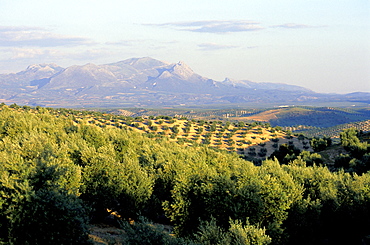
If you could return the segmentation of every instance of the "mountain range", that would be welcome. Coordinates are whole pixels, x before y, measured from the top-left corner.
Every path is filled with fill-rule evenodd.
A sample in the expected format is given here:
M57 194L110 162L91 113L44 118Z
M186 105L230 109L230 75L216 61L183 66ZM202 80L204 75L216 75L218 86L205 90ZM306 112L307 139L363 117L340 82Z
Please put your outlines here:
M16 73L0 74L0 102L34 106L67 107L156 107L189 106L220 105L274 104L278 105L289 104L309 104L330 102L349 103L370 103L370 93L364 93L360 92L342 95L336 94L321 94L300 86L276 83L258 83L245 80L234 80L227 78L223 81L216 81L197 74L187 65L183 62L169 63L146 57L144 58L132 58L114 63L101 65L89 64L80 66L76 65L64 68L54 64L47 64L31 65L25 70Z

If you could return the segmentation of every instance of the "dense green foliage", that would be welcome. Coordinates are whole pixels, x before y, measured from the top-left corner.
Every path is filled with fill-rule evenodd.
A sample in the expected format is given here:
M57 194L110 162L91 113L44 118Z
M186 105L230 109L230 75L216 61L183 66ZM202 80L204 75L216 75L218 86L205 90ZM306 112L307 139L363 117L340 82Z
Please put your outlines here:
M1 111L0 130L0 211L1 228L0 237L5 243L16 244L50 244L54 243L65 244L83 244L87 238L87 217L86 208L78 197L80 193L81 181L81 167L73 163L68 155L67 136L64 129L69 125L68 121L57 120L53 117L42 113L38 116L26 113L15 113L6 108Z
M147 223L126 226L128 244L319 244L326 241L330 244L359 244L370 232L370 172L343 171L331 172L326 166L319 166L316 153L290 153L296 157L279 157L265 161L259 167L242 159L237 155L203 146L184 147L165 138L154 140L124 128L102 127L87 122L76 122L70 113L63 111L57 117L43 107L30 112L13 110L4 105L0 111L0 240L6 244L82 244L88 242L87 229L90 222L102 222L109 213L114 211L121 216L122 221L143 216L155 221L173 225L176 239ZM352 132L344 132L342 143L359 162L368 159L369 145L356 140ZM369 165L366 161L365 166L368 171ZM139 243L145 239L148 243Z
M276 159L278 160L280 164L288 164L293 161L297 159L299 159L303 160L304 164L307 166L312 166L315 164L322 164L323 162L320 155L316 153L312 153L308 151L302 151L295 147L294 145L283 144L278 147L280 148L276 150L270 155L269 159Z
M338 168L342 168L350 172L355 172L359 174L364 173L370 170L370 144L366 141L362 141L358 138L362 136L362 133L358 131L353 128L342 131L340 135L341 141L341 145L349 152L346 154L342 154L336 158L335 165Z
M314 151L316 152L325 150L327 147L331 146L332 142L331 138L327 137L319 138L315 137L310 140L310 144Z

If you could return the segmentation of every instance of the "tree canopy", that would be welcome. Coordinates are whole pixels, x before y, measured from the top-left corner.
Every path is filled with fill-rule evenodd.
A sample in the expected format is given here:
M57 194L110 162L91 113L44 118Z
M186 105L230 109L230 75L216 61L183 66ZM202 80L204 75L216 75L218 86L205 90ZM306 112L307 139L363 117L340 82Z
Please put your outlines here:
M127 128L113 127L102 127L88 121L74 121L73 114L65 111L57 116L44 108L24 110L2 106L0 113L0 241L6 244L88 244L88 226L94 222L102 222L112 212L118 213L119 223L124 223L129 220L139 220L143 216L155 222L173 225L175 237L165 236L163 232L138 223L126 226L128 241L138 241L139 230L146 232L139 237L147 239L158 239L164 244L316 244L328 241L332 244L358 244L370 234L370 196L369 149L368 144L361 141L353 131L343 132L342 143L357 166L353 172L343 168L335 172L330 171L317 153L298 152L286 145L270 159L258 166L241 158L237 154L215 149L204 145L184 146L170 141L166 138L152 139Z

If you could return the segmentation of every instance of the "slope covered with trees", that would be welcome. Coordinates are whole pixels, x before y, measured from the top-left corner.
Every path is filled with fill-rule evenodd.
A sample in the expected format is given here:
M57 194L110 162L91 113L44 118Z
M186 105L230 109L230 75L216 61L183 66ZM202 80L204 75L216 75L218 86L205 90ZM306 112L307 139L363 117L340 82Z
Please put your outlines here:
M259 167L241 158L237 154L215 149L201 143L191 146L177 144L166 137L150 138L145 135L125 127L109 127L91 123L91 117L87 116L85 120L77 120L76 116L66 110L51 110L44 108L12 107L1 105L0 117L0 241L6 244L88 244L90 224L107 222L107 216L114 214L116 225L120 225L126 231L122 239L124 244L359 244L370 236L370 174L367 169L358 172L345 169L332 172L327 167L307 163L303 154L285 163L276 159L264 161ZM343 137L343 143L355 158L364 162L369 154L369 145L347 131ZM174 237L147 221L140 223L141 218L173 226Z

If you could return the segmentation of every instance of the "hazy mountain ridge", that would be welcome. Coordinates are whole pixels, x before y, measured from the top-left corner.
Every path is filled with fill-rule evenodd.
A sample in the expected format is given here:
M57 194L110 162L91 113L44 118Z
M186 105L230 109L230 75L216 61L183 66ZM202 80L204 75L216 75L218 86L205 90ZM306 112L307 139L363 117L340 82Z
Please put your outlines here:
M242 87L254 89L275 89L289 91L297 91L312 92L313 94L313 91L303 87L295 85L291 85L282 83L265 83L267 82L259 83L246 80L235 80L228 78L226 78L223 82L223 83L228 84L235 87Z
M169 63L146 57L144 58L133 58L109 64L97 65L89 63L81 66L76 65L65 68L52 64L31 65L25 70L17 73L5 74L0 74L0 100L3 102L33 105L58 106L62 107L75 106L165 106L191 105L220 104L271 103L318 102L331 100L338 101L370 102L370 93L352 93L347 95L325 94L320 94L303 87L279 83L258 83L245 80L232 80L227 78L223 81L216 81L197 74L187 65L183 62Z

